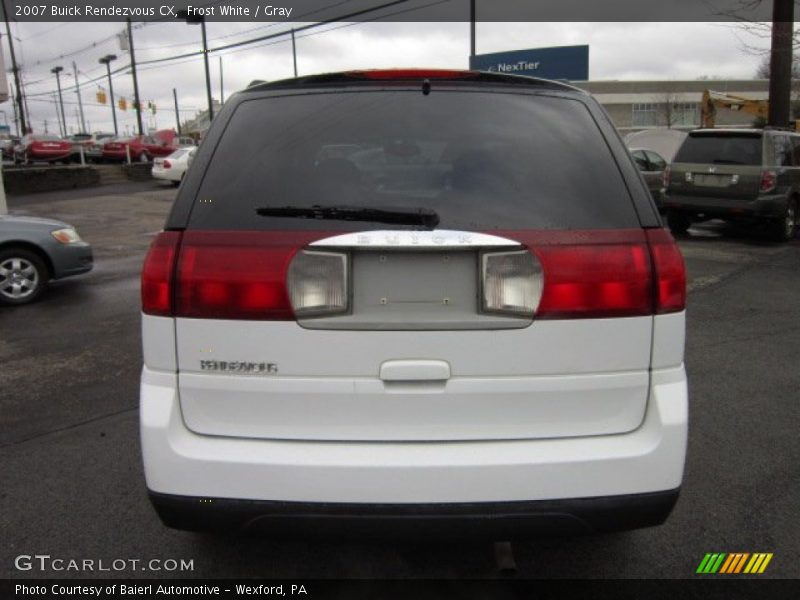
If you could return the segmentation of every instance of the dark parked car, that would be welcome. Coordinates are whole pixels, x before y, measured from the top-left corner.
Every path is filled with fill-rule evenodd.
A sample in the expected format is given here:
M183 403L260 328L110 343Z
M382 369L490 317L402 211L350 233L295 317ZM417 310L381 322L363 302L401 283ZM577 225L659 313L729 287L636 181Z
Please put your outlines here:
M667 166L666 160L656 152L646 149L632 148L630 151L635 163L641 172L644 178L656 204L660 209L662 205L661 192L663 185L663 173Z
M80 160L80 153L82 147L85 155L88 148L93 144L94 140L93 134L87 133L77 133L72 135L68 138L72 145L71 160L79 162Z
M31 302L40 296L49 280L59 279L88 272L93 268L93 256L91 246L83 241L73 227L61 221L29 217L14 217L0 214L0 304L21 304Z
M20 138L16 136L11 136L7 138L0 139L0 152L4 160L13 160L14 156L14 151L15 147L19 144Z
M85 149L85 159L89 162L102 162L103 158L103 145L108 142L112 141L115 136L111 133L98 133L93 136L92 141L84 147Z
M719 218L731 221L764 225L775 241L787 241L794 237L797 227L798 200L800 196L800 134L778 129L699 129L691 132L679 149L665 176L665 192L663 200L670 229L677 234L685 233L693 221Z

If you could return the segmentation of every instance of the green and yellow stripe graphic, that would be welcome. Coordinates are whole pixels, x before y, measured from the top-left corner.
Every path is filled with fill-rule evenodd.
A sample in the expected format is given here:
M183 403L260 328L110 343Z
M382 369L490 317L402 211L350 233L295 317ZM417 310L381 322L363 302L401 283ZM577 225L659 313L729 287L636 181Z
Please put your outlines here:
M724 574L762 574L773 557L773 553L707 553L695 572L699 574L713 574L717 573Z

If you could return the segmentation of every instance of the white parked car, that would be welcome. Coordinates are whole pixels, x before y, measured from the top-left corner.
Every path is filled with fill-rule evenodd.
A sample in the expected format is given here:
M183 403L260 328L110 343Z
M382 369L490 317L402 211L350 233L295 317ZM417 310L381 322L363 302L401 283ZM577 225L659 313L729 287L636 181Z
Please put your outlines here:
M187 169L196 151L196 148L180 148L168 156L155 158L152 169L152 176L157 179L162 179L171 181L178 185L182 179Z
M684 351L686 285L684 263L633 161L600 105L589 94L563 83L501 74L436 70L350 72L254 85L230 98L210 129L179 191L164 231L155 238L142 269L143 367L140 396L141 446L149 497L165 524L179 529L250 528L293 534L365 530L372 536L395 530L421 537L473 534L501 540L552 532L605 531L659 525L669 516L682 484L687 438L688 404ZM347 153L330 156L330 147L378 148L367 162Z

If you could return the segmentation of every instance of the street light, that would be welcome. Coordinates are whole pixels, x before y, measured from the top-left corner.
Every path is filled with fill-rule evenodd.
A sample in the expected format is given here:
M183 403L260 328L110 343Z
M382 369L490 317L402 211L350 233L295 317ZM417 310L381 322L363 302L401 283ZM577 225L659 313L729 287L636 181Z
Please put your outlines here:
M118 136L118 128L115 108L115 104L111 74L110 67L110 63L118 57L113 54L109 54L101 58L100 58L98 62L107 66L107 70L111 105L115 136Z
M65 120L63 102L62 93L60 83L60 72L63 71L63 67L57 66L51 69L51 73L53 73L56 75L59 101L61 112L61 120L65 138L67 136L67 130Z
M185 9L178 12L178 18L185 20L187 24L200 24L202 32L203 50L205 69L208 107L209 123L213 118L213 108L211 90L210 73L208 57L208 52L206 32L205 21L204 16L194 14L190 15Z

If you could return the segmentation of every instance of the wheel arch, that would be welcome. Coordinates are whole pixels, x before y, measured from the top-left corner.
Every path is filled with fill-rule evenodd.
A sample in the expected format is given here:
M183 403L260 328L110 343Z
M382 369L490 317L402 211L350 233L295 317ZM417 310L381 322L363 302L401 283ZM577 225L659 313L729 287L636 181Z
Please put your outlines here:
M54 265L48 253L39 246L31 242L23 240L11 240L0 242L0 252L14 248L18 248L30 251L38 256L44 263L47 269L48 279L53 279L55 276L55 270Z

